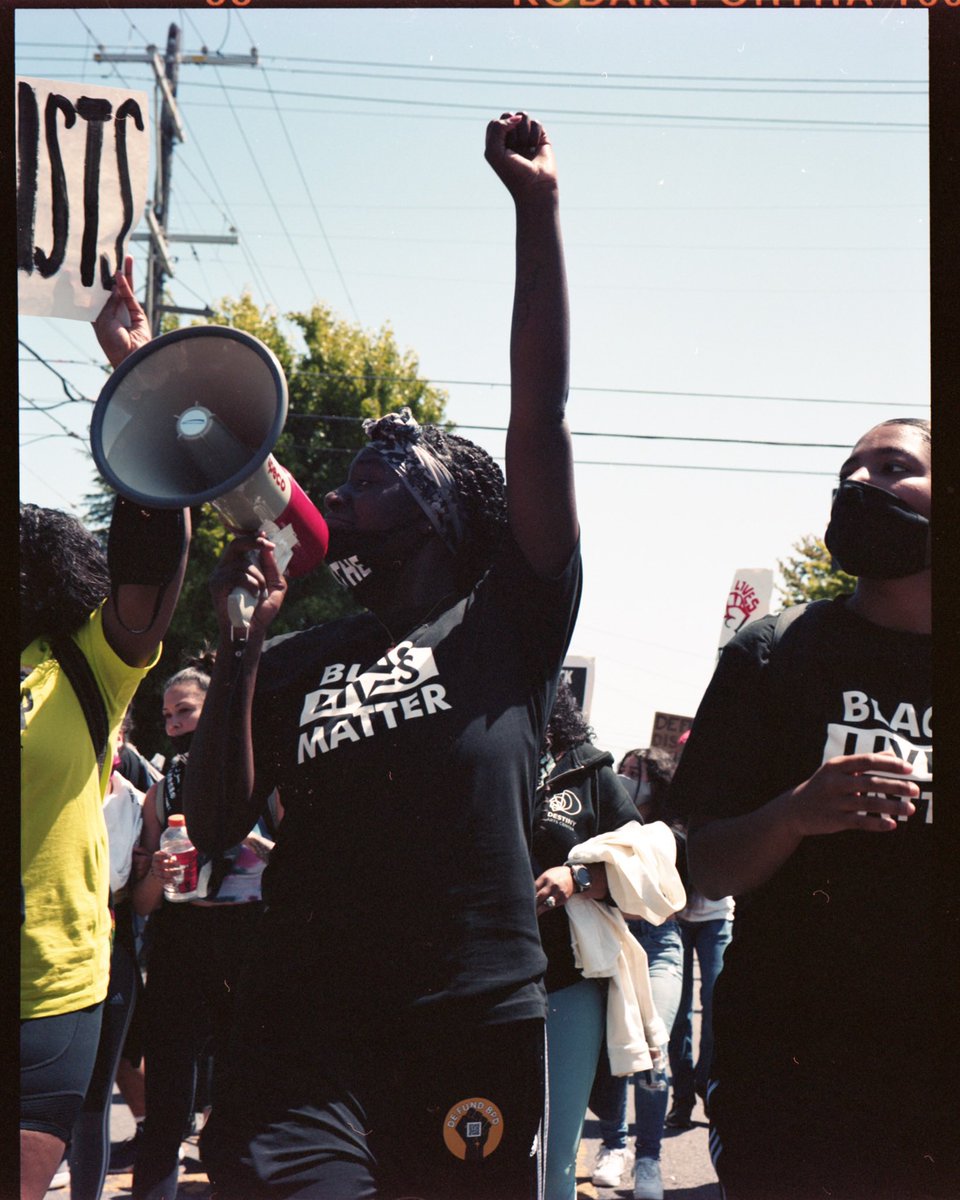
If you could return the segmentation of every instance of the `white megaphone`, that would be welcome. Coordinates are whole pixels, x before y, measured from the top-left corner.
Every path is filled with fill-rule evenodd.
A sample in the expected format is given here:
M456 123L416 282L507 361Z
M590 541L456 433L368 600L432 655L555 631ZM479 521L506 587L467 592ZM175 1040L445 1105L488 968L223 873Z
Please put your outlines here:
M164 334L132 354L113 372L96 402L91 425L91 447L97 467L108 483L123 496L146 507L181 508L211 502L231 529L238 532L264 531L277 545L277 563L288 577L302 576L324 561L329 537L325 520L288 471L270 453L284 427L287 411L287 386L282 367L270 349L256 337L229 327L197 326ZM248 628L256 600L244 589L236 589L228 602L234 631L242 636Z

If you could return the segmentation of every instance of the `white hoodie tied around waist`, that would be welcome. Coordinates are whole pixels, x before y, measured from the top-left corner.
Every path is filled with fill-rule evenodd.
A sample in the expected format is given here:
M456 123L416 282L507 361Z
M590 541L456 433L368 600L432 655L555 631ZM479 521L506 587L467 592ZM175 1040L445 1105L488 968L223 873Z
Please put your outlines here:
M665 1047L670 1035L654 1006L645 951L627 927L623 913L660 925L686 904L686 895L676 867L676 843L672 831L662 821L644 825L632 820L622 827L580 843L569 852L568 862L579 864L605 862L608 891L618 908L574 894L566 905L575 960L585 978L609 978L607 1010L607 1045L612 1075L621 1076L652 1068L651 1050Z

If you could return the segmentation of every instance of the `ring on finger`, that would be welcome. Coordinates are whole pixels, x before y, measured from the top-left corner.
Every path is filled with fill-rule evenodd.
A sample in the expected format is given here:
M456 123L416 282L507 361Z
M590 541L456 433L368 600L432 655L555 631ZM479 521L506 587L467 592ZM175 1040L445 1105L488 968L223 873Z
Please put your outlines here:
M553 909L552 908L556 907L557 902L555 896L549 895L544 902L545 907Z

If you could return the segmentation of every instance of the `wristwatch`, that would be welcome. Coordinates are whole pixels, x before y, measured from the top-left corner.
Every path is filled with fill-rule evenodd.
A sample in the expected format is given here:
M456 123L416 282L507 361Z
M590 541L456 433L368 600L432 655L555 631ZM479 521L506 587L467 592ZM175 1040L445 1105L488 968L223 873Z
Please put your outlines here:
M574 885L577 893L581 893L589 889L592 882L590 872L588 866L584 864L579 864L565 863L571 872Z

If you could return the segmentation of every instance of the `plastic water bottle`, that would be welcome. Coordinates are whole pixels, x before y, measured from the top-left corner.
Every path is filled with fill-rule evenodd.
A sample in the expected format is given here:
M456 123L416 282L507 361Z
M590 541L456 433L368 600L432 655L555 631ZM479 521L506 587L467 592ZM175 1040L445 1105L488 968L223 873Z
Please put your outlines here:
M184 815L180 814L172 814L160 840L160 849L166 853L176 857L177 868L173 881L164 884L164 893L167 900L175 902L185 902L197 897L198 864L196 848L190 840L186 828Z

